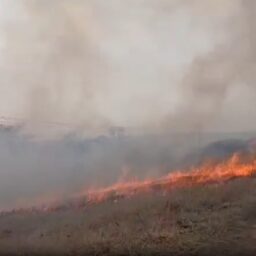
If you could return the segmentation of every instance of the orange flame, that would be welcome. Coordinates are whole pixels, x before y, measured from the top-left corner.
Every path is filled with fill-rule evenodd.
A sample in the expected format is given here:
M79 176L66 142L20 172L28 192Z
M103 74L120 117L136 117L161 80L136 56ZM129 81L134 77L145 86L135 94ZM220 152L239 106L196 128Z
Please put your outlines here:
M246 156L242 156L239 154L234 154L230 159L217 163L207 162L196 168L185 171L174 171L163 177L158 179L149 179L142 181L137 180L125 182L120 182L108 187L100 189L90 189L71 197L68 206L76 208L82 208L88 204L100 203L109 199L117 199L121 197L130 197L135 195L158 190L164 192L169 191L173 189L193 186L207 184L225 182L236 178L256 176L256 159L255 155ZM63 205L60 200L52 204L44 205L40 207L24 208L16 209L11 212L25 213L29 211L55 211L59 209L65 209L65 204Z
M158 179L150 179L142 181L120 182L106 188L90 190L85 193L88 202L96 203L101 202L110 198L129 197L135 194L152 191L159 189L162 191L167 191L176 188L193 186L201 184L205 184L223 182L236 178L243 177L249 177L256 174L256 159L254 156L246 157L245 162L242 159L241 155L235 154L228 160L218 163L211 163L209 162L204 164L199 167L186 172L182 171L176 171Z

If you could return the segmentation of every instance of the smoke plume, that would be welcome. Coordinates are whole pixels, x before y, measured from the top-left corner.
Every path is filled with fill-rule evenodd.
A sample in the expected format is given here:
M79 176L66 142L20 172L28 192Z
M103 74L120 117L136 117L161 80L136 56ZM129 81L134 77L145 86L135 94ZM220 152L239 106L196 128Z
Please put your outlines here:
M200 129L218 131L238 131L255 129L255 114L253 110L255 106L255 28L254 24L255 4L253 0L241 0L209 1L197 0L169 1L165 0L135 1L121 1L113 0L106 2L102 0L84 1L51 1L47 0L13 1L1 0L1 15L0 26L1 56L0 69L1 75L0 112L2 116L16 118L16 123L22 123L27 133L53 135L73 132L77 132L86 136L104 133L113 127L123 127L127 130L134 133L177 131L194 131Z
M254 131L256 127L256 88L255 84L256 42L256 30L255 26L256 4L254 0L107 0L19 0L0 0L0 123L14 128L0 130L0 208L14 205L27 199L72 194L85 187L110 184L114 182L121 176L141 177L158 175L193 162L198 153L198 149L217 139L232 138L232 132ZM213 138L198 142L197 132L214 132ZM216 155L220 153L218 144L206 149ZM235 142L230 148L247 147L246 143Z

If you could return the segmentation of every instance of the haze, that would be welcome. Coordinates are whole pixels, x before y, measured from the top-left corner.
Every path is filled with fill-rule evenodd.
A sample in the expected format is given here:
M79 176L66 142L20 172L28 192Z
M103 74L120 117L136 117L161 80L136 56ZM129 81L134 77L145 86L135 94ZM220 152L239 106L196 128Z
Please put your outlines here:
M135 133L158 132L173 130L186 130L205 129L213 131L236 131L253 130L255 126L255 39L254 16L255 4L253 0L240 0L211 1L195 0L191 1L177 0L120 1L116 0L105 1L101 0L53 1L46 0L10 1L0 0L1 17L0 22L1 55L0 70L1 75L0 108L1 116L23 119L24 131L39 135L53 135L66 133L73 129L86 136L101 134L113 127L124 127ZM56 122L68 124L65 129L42 127L41 122Z
M115 181L126 168L140 177L140 172L155 175L156 170L161 173L173 167L179 157L187 150L188 146L176 147L174 134L180 133L211 132L225 133L254 131L256 127L256 102L255 69L256 53L255 26L256 4L254 0L107 0L61 0L0 0L0 121L3 126L19 127L1 133L0 149L2 160L0 164L0 206L12 205L21 198L43 196L56 193L67 194L79 190L83 185L95 183L109 183ZM114 135L113 141L102 142L103 137L96 139L96 148L93 137ZM118 136L128 136L120 142ZM194 144L194 139L187 144Z

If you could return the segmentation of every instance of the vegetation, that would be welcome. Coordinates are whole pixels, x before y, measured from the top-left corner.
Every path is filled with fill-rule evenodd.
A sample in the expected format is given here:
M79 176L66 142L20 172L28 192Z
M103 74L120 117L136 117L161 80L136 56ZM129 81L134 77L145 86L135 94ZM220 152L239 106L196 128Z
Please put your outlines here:
M256 178L246 178L231 181L227 183L196 187L176 190L164 195L159 192L141 195L128 199L111 200L95 205L87 206L82 209L68 209L49 213L29 212L8 214L0 216L0 255L7 255L147 255L256 255Z

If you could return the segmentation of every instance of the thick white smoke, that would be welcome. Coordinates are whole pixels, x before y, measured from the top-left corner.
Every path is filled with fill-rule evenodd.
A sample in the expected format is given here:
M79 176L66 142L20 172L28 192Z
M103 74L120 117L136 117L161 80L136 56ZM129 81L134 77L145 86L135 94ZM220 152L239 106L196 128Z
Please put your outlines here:
M256 130L256 92L255 79L256 45L255 30L256 0L68 0L0 0L0 124L20 125L21 129L0 129L0 209L33 203L33 199L40 202L47 197L65 197L91 186L109 185L117 180L124 173L131 177L157 176L198 161L201 147L212 141L234 137L232 131ZM227 150L215 146L202 151L206 156L213 151L223 156ZM125 130L126 136L103 136L92 139L82 138L110 132L113 135L121 135ZM230 132L225 133L198 136L200 131ZM241 148L244 142L236 142L227 148L235 150ZM31 140L31 134L37 138L54 138L58 135L61 140ZM166 134L173 132L191 132L184 137L184 133ZM241 134L235 134L239 139Z
M227 0L223 1L187 0L130 0L126 1L112 0L78 0L74 1L30 0L13 1L1 0L0 5L0 116L14 117L16 123L23 122L25 131L30 133L52 135L70 132L78 132L87 136L106 132L112 127L120 126L136 133L205 129L212 130L251 130L256 128L255 120L255 71L255 33L254 23L255 5L253 0Z

